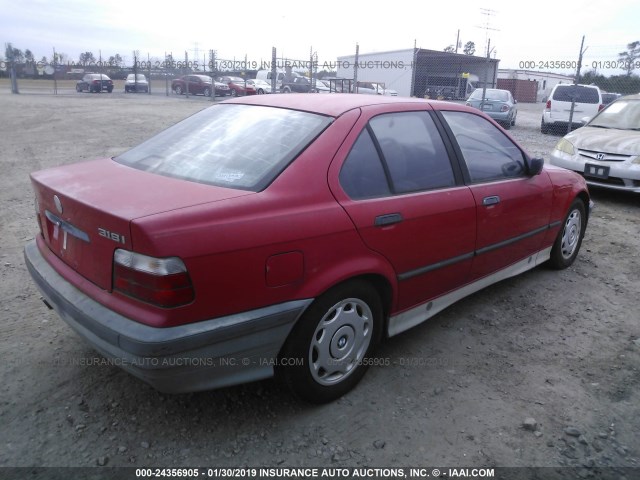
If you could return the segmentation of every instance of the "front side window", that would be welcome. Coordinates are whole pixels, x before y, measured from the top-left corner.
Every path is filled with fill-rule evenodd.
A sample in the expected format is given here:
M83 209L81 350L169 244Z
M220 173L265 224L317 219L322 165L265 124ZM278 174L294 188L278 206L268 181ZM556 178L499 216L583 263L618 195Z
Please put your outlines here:
M260 106L242 105L216 105L203 110L117 157L115 161L138 169L176 178L219 186L257 191L262 190L318 135L332 122L331 117L293 110Z
M526 172L524 156L522 152L512 141L490 122L483 117L466 112L443 111L442 113L453 133L462 153L472 183L490 181L521 176Z

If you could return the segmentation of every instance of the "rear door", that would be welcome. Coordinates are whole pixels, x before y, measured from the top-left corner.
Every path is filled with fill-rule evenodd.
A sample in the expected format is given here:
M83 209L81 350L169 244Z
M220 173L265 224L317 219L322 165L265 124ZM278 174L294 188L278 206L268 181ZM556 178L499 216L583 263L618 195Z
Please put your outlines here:
M475 203L469 188L462 184L460 173L450 159L451 149L442 136L443 132L433 119L429 106L425 105L422 110L386 112L390 106L367 108L338 153L330 173L330 183L336 197L353 221L362 239L368 247L386 257L395 270L398 284L398 310L402 311L452 290L464 283L470 270L475 242Z
M517 145L498 127L482 116L462 111L443 111L442 115L455 139L462 162L463 173L473 195L477 213L477 237L471 280L485 276L510 265L540 250L549 222L552 199L552 190L550 180L546 173L534 176L528 175L525 155Z

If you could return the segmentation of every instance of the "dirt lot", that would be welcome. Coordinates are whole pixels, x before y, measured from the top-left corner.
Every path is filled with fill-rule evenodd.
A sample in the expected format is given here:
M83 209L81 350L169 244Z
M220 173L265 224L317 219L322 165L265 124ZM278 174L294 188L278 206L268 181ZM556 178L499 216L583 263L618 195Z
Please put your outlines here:
M3 83L0 89L0 241L0 389L0 466L286 466L438 466L461 467L500 466L576 466L583 477L601 478L605 470L630 479L640 472L623 467L640 467L640 333L638 293L640 289L640 197L594 190L595 207L579 257L573 267L560 273L541 268L489 288L462 301L422 325L383 344L378 357L390 359L390 366L372 368L356 390L331 405L309 406L296 402L272 380L206 393L175 396L163 395L116 367L100 365L100 359L60 318L46 309L23 264L22 245L37 233L28 173L46 167L117 154L172 123L211 104L207 99L123 94L11 95ZM558 138L539 134L540 105L523 105L512 133L533 154L546 156ZM527 429L523 422L534 419Z

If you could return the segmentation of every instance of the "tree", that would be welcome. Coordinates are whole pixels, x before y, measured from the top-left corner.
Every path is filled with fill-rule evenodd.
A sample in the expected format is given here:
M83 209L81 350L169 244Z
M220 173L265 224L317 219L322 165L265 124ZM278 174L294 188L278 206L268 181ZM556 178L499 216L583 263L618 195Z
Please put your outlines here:
M86 66L89 63L95 63L96 61L94 56L92 52L85 52L80 54L79 59L79 63L80 63Z
M464 54L469 55L473 55L475 52L475 43L472 41L468 41L464 46L463 50Z
M42 65L44 65L48 64L48 60L46 56L43 56L40 61L41 66Z
M24 63L24 54L20 49L13 47L12 43L7 43L5 50L5 56L8 62L20 63Z
M108 60L109 65L111 66L120 67L123 62L123 58L119 55L121 54L117 54L114 56L110 56Z
M635 41L627 44L627 51L618 53L619 59L623 64L622 69L626 71L626 76L631 76L636 66L636 62L640 59L640 41Z
M454 45L448 45L445 49L444 47L444 52L451 53L455 53L455 49Z
M34 63L35 61L34 56L30 49L26 49L24 53L25 61L29 63Z

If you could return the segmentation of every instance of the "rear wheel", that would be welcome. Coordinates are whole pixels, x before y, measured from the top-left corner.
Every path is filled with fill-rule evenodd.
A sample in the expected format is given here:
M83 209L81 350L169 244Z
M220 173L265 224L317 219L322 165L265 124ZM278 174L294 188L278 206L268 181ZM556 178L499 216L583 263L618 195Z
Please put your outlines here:
M76 90L79 94L80 93L83 91L82 87L78 84L76 86Z
M541 120L541 133L544 134L548 134L549 132L549 127L545 124L544 120Z
M211 96L211 90L209 88L205 88L203 92L203 95L208 97Z
M263 89L258 89L257 94L259 94L260 95L265 93Z
M179 85L177 85L174 90L176 94L181 95L183 92L183 90L181 86Z
M354 280L335 287L321 296L307 309L290 334L280 354L276 375L299 397L311 403L325 403L335 400L355 387L365 374L368 364L368 357L381 337L383 309L380 298L376 290L365 281Z
M572 203L559 233L552 248L549 264L552 268L559 269L563 269L569 267L575 260L578 254L585 232L587 219L586 214L585 205L583 201L579 199L575 199Z

